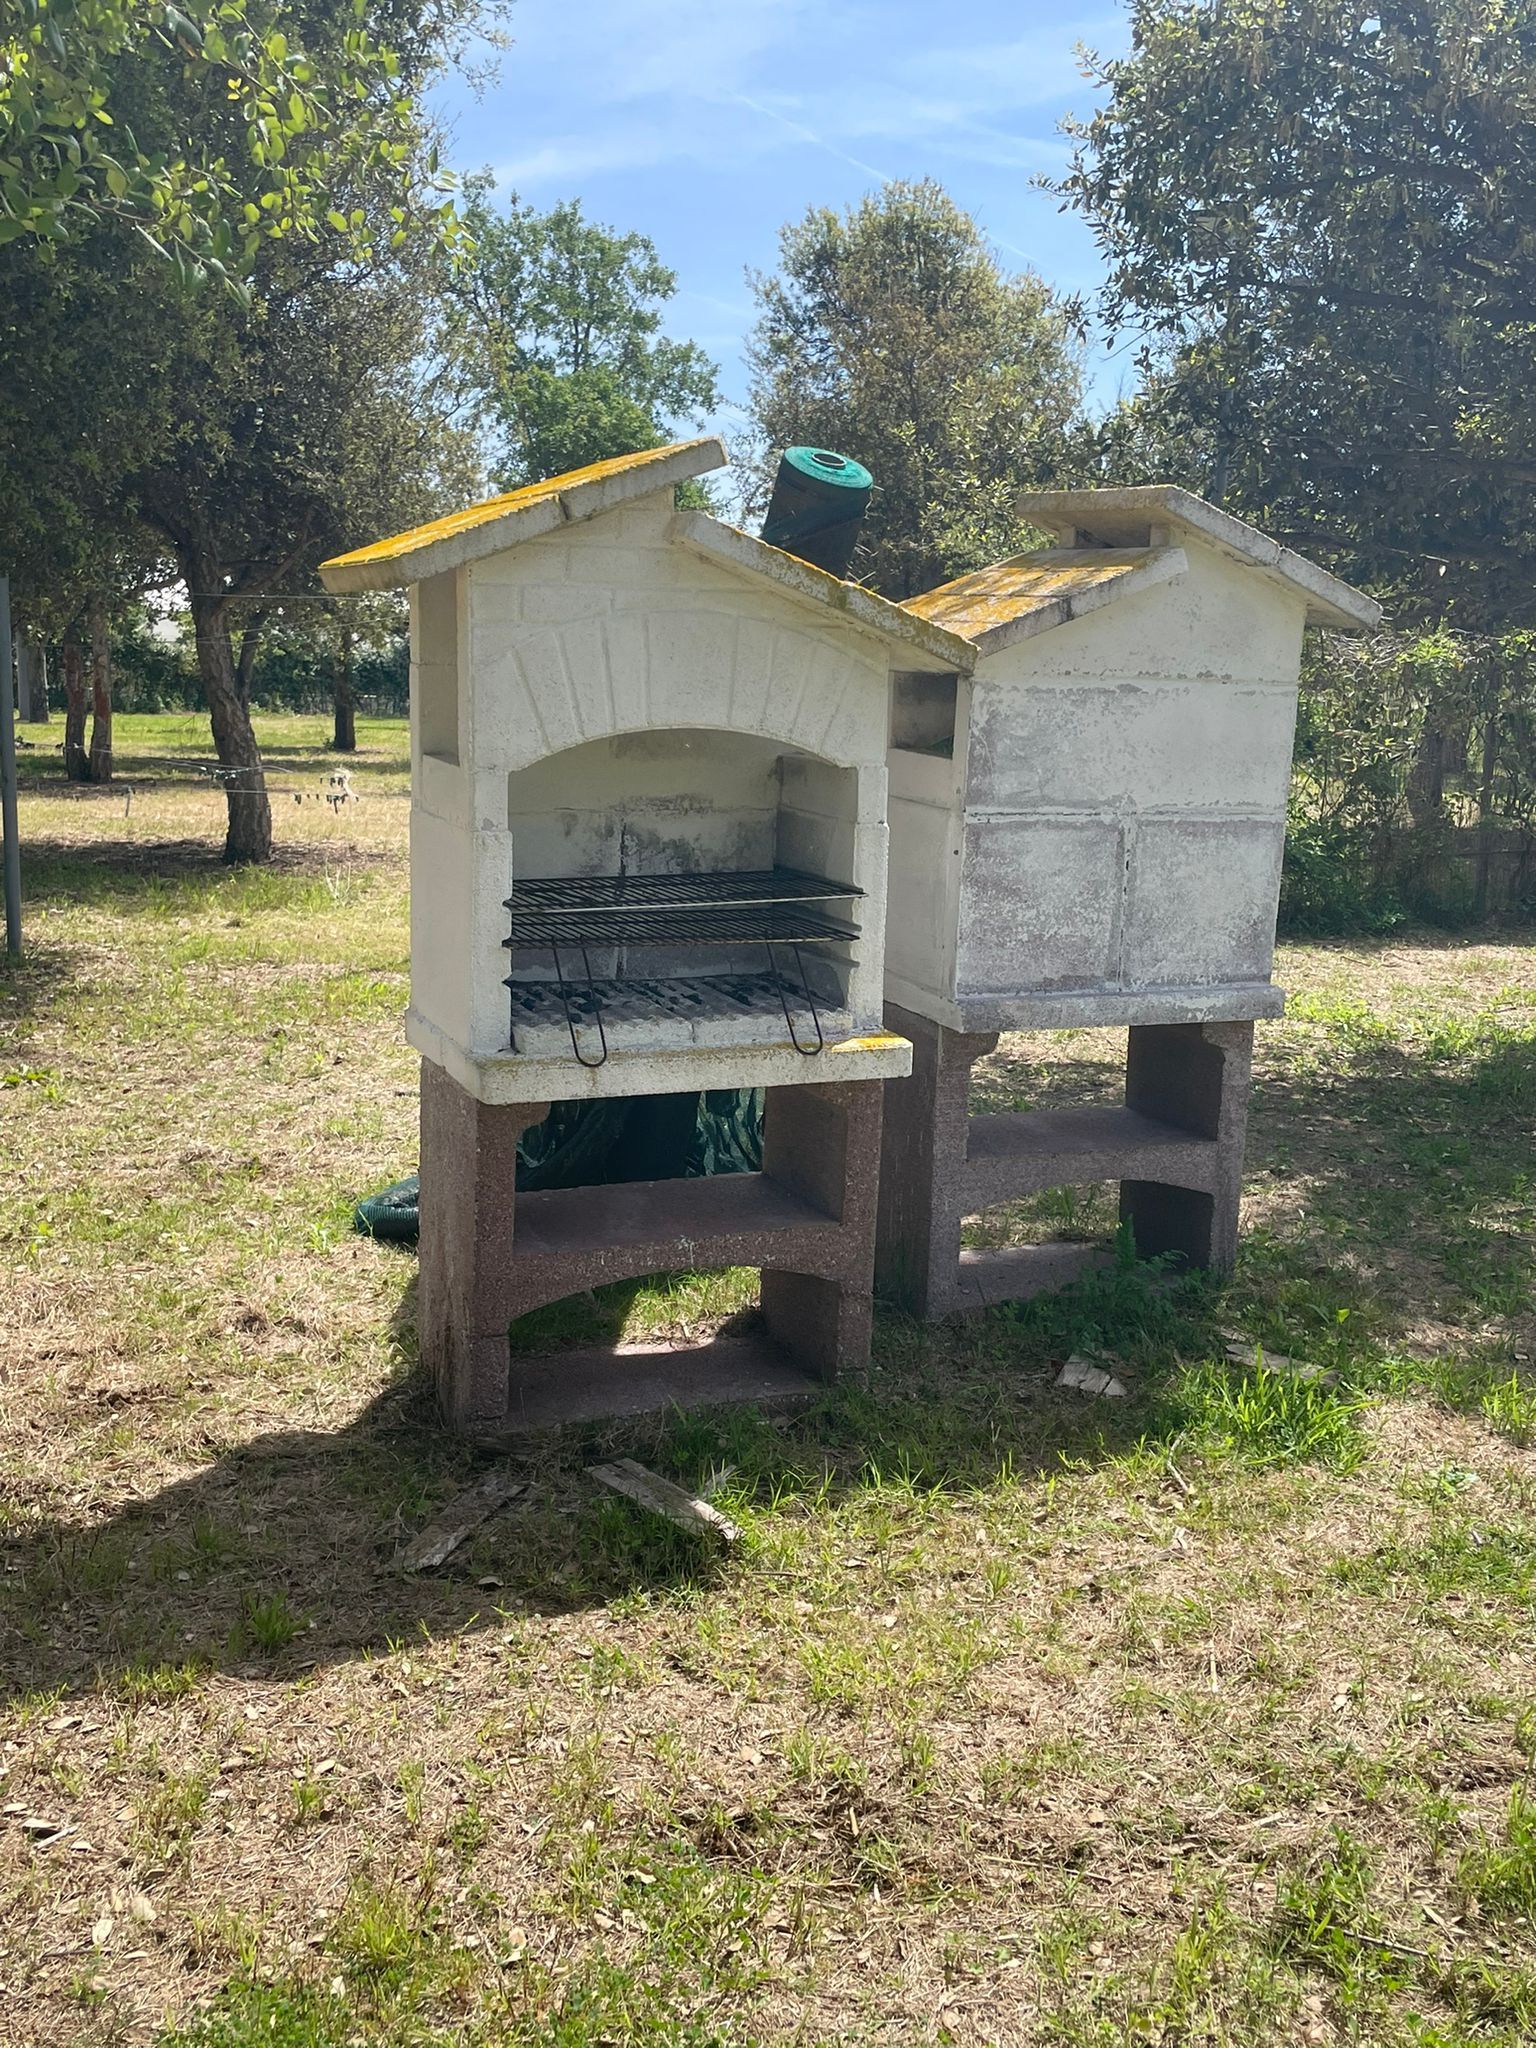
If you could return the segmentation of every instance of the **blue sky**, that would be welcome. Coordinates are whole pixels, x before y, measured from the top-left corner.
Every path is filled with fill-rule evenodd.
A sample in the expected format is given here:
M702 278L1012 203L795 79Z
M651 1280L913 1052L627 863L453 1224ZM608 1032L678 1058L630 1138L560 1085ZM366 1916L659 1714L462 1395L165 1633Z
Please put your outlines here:
M1064 166L1063 114L1090 112L1094 93L1078 69L1077 44L1114 54L1126 41L1123 11L1103 0L1051 7L1032 0L662 0L518 0L499 77L480 97L458 79L437 94L459 170L493 169L501 186L540 206L578 196L593 219L649 235L680 281L667 325L717 358L728 398L745 396L741 344L754 315L744 270L773 267L778 229L816 203L844 207L887 178L936 177L978 220L1006 264L1032 267L1063 290L1091 289L1099 273L1088 232L1031 181ZM1129 353L1107 360L1100 353L1089 364L1095 394L1108 401L1129 373Z

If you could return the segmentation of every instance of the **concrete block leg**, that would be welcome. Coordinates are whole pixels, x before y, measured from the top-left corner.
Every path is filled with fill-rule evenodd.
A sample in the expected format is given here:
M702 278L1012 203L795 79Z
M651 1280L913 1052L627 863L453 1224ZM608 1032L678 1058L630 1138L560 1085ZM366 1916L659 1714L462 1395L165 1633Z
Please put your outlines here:
M765 1104L763 1172L838 1223L838 1231L826 1234L822 1271L811 1273L764 1266L761 1276L761 1310L770 1335L802 1365L827 1377L867 1361L871 1338L874 1247L883 1083L867 1082L770 1089Z
M1214 1192L1201 1192L1135 1179L1121 1183L1120 1215L1131 1223L1138 1252L1145 1257L1177 1252L1192 1266L1229 1270L1235 1258L1251 1077L1253 1024L1243 1023L1134 1026L1127 1036L1126 1103L1129 1108L1217 1143Z
M886 1007L886 1027L911 1041L915 1050L911 1076L886 1083L880 1176L876 1276L882 1294L930 1321L946 1314L957 1304L962 1217L961 1189L966 1161L970 1075L975 1062L996 1047L997 1034L958 1034L893 1004Z
M775 1343L806 1369L831 1380L844 1370L862 1365L869 1357L872 1334L872 1307L869 1289L819 1276L764 1269L761 1274L760 1303L765 1326Z
M435 1384L439 1405L449 1427L461 1434L496 1428L507 1420L510 1394L509 1324L518 1307L514 1291L515 1182L518 1141L523 1131L546 1117L548 1104L486 1105L474 1098L440 1067L424 1059L421 1078L421 1197L418 1305L419 1353Z

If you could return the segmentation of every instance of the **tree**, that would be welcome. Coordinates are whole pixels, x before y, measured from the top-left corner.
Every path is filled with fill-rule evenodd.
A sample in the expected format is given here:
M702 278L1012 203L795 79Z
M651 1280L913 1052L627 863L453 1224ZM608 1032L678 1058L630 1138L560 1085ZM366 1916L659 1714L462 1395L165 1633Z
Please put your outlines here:
M1146 333L1147 390L1110 425L1107 460L1124 470L1139 457L1216 495L1394 599L1399 612L1483 629L1527 621L1536 602L1536 418L1529 404L1536 345L1536 8L1486 0L1133 0L1131 55L1090 65L1107 99L1078 135L1074 164L1060 189L1092 225L1109 270L1103 305L1110 324Z
M105 220L123 224L187 278L209 273L231 280L248 271L268 236L341 237L359 257L370 253L378 220L337 209L330 195L338 174L361 169L390 178L401 210L417 206L432 184L415 145L418 117L395 51L377 39L364 10L284 5L266 0L0 0L0 244L28 236L54 244ZM135 75L147 72L175 83L199 103L202 117L192 132L172 139L139 127Z
M1013 507L1021 490L1052 475L1080 400L1079 352L1066 313L1037 275L1004 273L975 224L936 183L891 183L844 214L817 208L781 232L779 272L751 279L761 312L749 345L758 499L765 502L779 450L786 444L823 444L866 463L877 482L856 564L868 583L893 598L911 596L979 563L1018 551L1029 538Z
M252 667L272 603L281 594L312 588L315 567L327 554L438 511L443 501L470 495L467 452L442 399L432 353L433 251L407 251L367 270L318 268L287 250L264 275L251 310L210 297L184 325L167 367L184 396L176 434L160 457L127 480L141 518L169 550L186 588L202 686L208 704L230 809L226 856L235 860L265 859L270 851L271 816L248 706Z
M358 228L345 239L281 233L259 243L244 294L184 291L172 267L110 219L95 222L49 251L20 236L0 251L0 310L12 303L12 281L28 287L34 319L25 325L0 313L0 387L17 392L0 479L0 551L31 560L33 589L43 591L48 570L79 595L91 551L133 537L141 552L171 563L187 588L200 671L229 806L226 857L260 861L271 852L271 813L249 711L250 674L273 597L308 586L323 555L437 508L433 492L451 469L455 491L463 487L462 440L437 389L433 323L441 295L441 224L434 213L414 220L399 203L402 163L342 148L327 167L327 207ZM199 157L227 115L210 104L201 78L128 57L113 72L116 102L145 146ZM418 93L447 28L489 16L498 0L375 0L374 16L415 59L400 68L400 92ZM290 9L313 49L358 33L353 0L313 0Z
M614 456L660 445L719 406L716 366L694 345L661 334L662 310L676 291L676 277L643 234L621 234L586 219L578 201L563 202L542 215L511 196L503 213L494 208L488 174L470 185L462 216L472 248L454 279L455 334L500 445L498 481L510 487Z
M159 429L136 402L134 355L143 337L114 294L80 274L76 243L56 258L36 243L18 240L0 251L0 380L8 399L0 409L0 562L11 577L18 628L33 641L62 645L58 671L67 700L63 763L70 780L111 779L110 656L102 632L91 632L91 614L111 615L156 576L155 550L121 499L119 463L139 459L157 444ZM89 751L85 739L87 669L82 640L91 646L90 686L97 715Z

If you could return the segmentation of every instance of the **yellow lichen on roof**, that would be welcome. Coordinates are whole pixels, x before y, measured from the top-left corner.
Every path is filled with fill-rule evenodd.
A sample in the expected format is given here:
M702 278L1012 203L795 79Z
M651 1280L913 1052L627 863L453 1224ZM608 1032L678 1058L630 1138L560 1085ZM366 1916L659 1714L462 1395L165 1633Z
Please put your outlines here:
M679 443L607 459L519 488L329 560L322 568L335 569L382 562L409 555L424 547L561 496L573 490L670 459L690 443Z
M1078 551L1053 556L1050 552L1023 555L1000 562L905 601L902 608L968 639L1068 597L1099 588L1143 566L1149 557L1146 548L1094 550L1090 556Z

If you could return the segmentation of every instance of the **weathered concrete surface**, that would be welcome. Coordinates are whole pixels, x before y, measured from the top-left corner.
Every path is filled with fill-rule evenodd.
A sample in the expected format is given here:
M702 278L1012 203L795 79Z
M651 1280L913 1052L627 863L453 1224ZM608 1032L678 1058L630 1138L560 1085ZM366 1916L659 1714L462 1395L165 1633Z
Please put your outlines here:
M545 1106L485 1104L430 1062L422 1063L421 1241L418 1313L422 1362L433 1376L444 1418L460 1434L495 1433L516 1411L507 1329L516 1317L585 1289L658 1272L749 1265L762 1268L762 1315L769 1334L793 1363L827 1376L868 1358L882 1102L880 1083L869 1081L771 1090L766 1100L763 1172L712 1178L519 1193L514 1186L517 1138ZM549 1413L548 1372L538 1411Z
M988 1251L961 1250L962 1221L986 1208L1045 1188L1112 1180L1121 1183L1121 1208L1143 1257L1175 1251L1192 1265L1227 1268L1235 1251L1251 1064L1252 1023L1131 1028L1124 1105L970 1117L968 1110L971 1068L997 1043L994 1035L960 1035L891 1004L887 1023L913 1040L913 1074L886 1085L876 1272L881 1292L926 1319L1030 1295L1068 1282L1104 1256L1098 1248L1053 1244Z
M947 658L970 660L967 647L880 602L864 608L806 590L753 545L709 547L695 520L677 521L670 488L647 492L426 579L413 593L412 1043L486 1101L776 1084L799 1056L775 1007L744 1033L739 1018L683 1030L661 1013L621 1025L606 1067L578 1068L558 1028L510 1045L506 901L518 875L649 873L780 864L812 869L863 890L850 909L858 939L809 950L833 1039L880 1037L888 850L885 768L889 667ZM736 954L643 964L645 975L765 968ZM893 1048L881 1043L859 1073L845 1060L847 1079L889 1074ZM553 958L519 954L515 971L553 979ZM628 962L593 960L594 975L630 971Z
M1142 1257L1174 1252L1194 1266L1228 1270L1235 1258L1251 1080L1253 1029L1251 1022L1216 1025L1176 1025L1134 1029L1129 1035L1126 1098L1130 1110L1205 1139L1211 1147L1212 1178L1205 1189L1173 1184L1162 1178L1133 1179L1137 1165L1121 1181L1121 1216L1130 1222Z
M962 635L983 654L996 654L1017 640L1035 636L1120 601L1153 584L1182 576L1188 564L1180 548L1147 546L1121 549L1039 551L996 563L906 602L904 609Z
M679 1093L722 1088L785 1088L817 1083L879 1081L911 1071L911 1045L883 1029L841 1039L831 1036L820 1055L800 1054L788 1041L780 1016L772 1043L766 1018L755 1043L733 1042L730 1033L721 1031L718 1045L704 1046L686 1038L664 1048L649 1044L633 1050L621 1044L618 1030L610 1034L611 1057L602 1068L581 1067L570 1055L568 1037L554 1054L514 1054L508 1049L495 1056L472 1060L413 1010L406 1017L407 1042L481 1100L489 1105Z
M572 473L527 485L322 563L321 575L327 589L340 593L403 587L453 572L473 560L615 508L634 496L671 488L725 464L725 446L712 436L604 460Z
M1046 555L1045 588L1075 567L1100 599L1097 611L1011 640L983 621L977 670L957 687L952 756L893 747L888 757L891 831L887 998L957 1030L1264 1015L1280 1007L1270 981L1303 624L1313 597L1303 582L1259 572L1195 526L1180 534L1182 571L1134 581L1131 550L1107 551L1119 574L1094 570L1105 550Z
M591 1420L747 1402L771 1410L793 1406L819 1397L825 1390L824 1379L793 1364L769 1336L760 1332L745 1336L721 1336L706 1344L683 1347L653 1344L584 1348L541 1359L519 1359L504 1423L483 1434L522 1433Z
M1151 485L1024 493L1016 507L1031 523L1056 533L1064 548L1156 546L1194 538L1246 568L1257 569L1277 586L1299 592L1308 606L1308 623L1344 630L1373 628L1381 622L1380 604L1223 509L1177 486L1155 482Z
M880 1176L876 1276L880 1292L923 1318L938 1319L960 1305L959 1280L963 1210L960 1193L966 1175L970 1074L975 1061L996 1047L996 1034L964 1036L937 1027L924 1017L888 1005L888 1027L911 1040L913 1053L911 1077L886 1083Z

